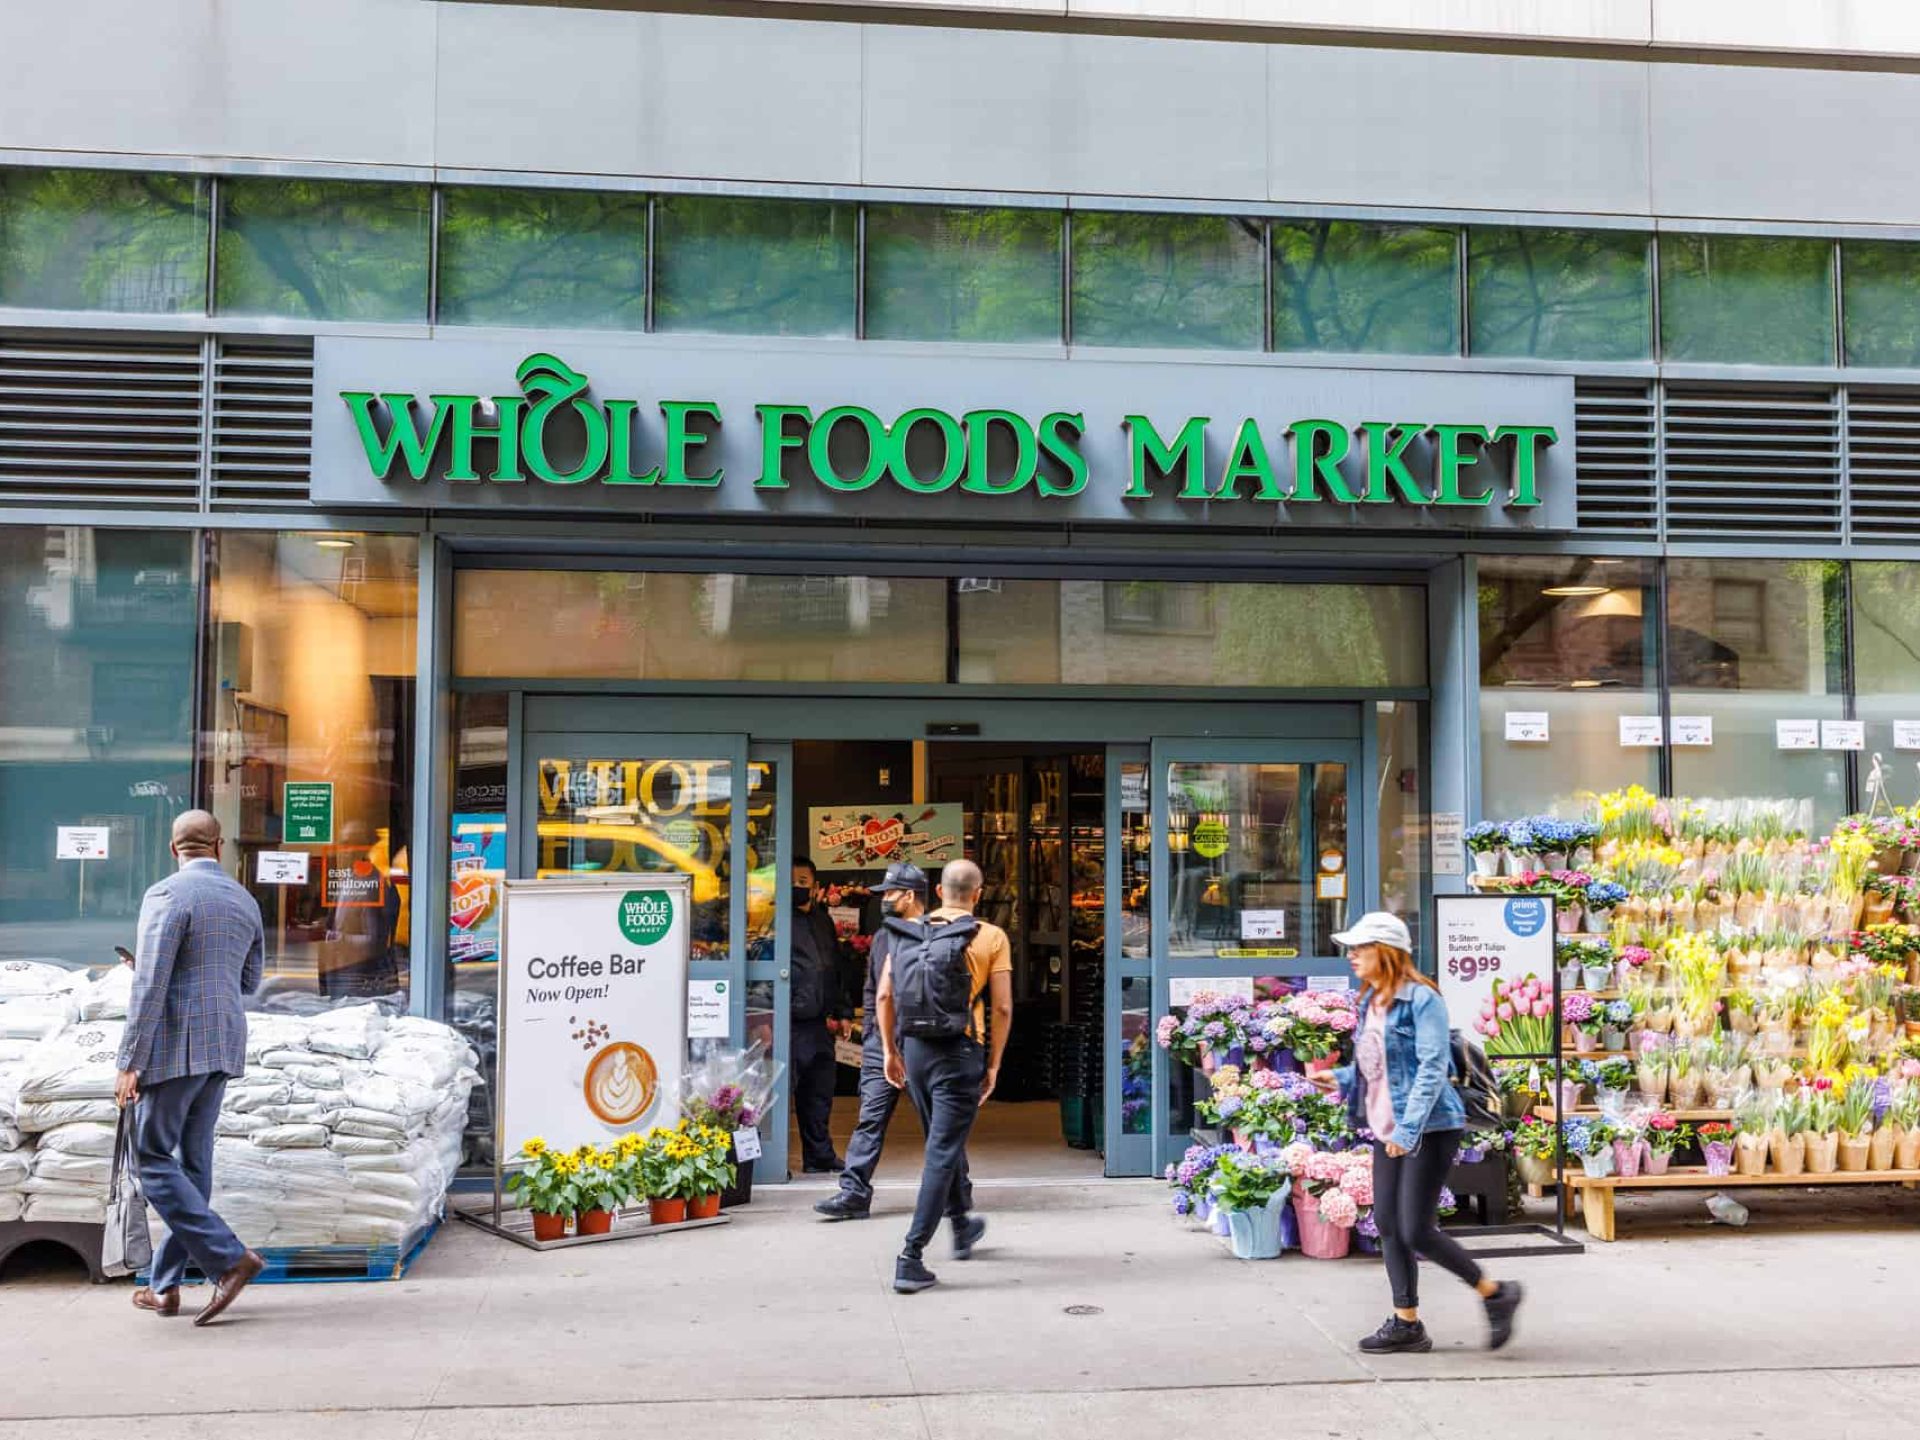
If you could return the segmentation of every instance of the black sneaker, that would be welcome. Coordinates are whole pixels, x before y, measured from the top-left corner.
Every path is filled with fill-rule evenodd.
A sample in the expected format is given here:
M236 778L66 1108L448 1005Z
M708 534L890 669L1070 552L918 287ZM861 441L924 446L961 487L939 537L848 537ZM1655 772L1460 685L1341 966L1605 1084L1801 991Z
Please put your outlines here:
M1359 1341L1359 1350L1371 1354L1404 1353L1426 1353L1432 1350L1432 1340L1421 1321L1408 1322L1397 1316L1392 1316L1372 1335Z
M859 1200L844 1190L831 1197L818 1202L812 1207L815 1212L831 1221L857 1220L869 1218L870 1208L867 1203Z
M965 1261L972 1258L974 1248L987 1231L987 1220L978 1216L956 1217L953 1222L953 1255L956 1260Z
M937 1282L937 1277L924 1264L920 1257L903 1255L896 1260L896 1270L893 1287L896 1292L904 1294L917 1293L933 1287Z
M1483 1300L1489 1324L1489 1350L1498 1350L1505 1346L1512 1336L1514 1318L1523 1298L1523 1289L1518 1282L1502 1281L1492 1296L1487 1297Z
M832 1158L823 1163L808 1163L803 1166L803 1173L812 1174L842 1173L845 1168L844 1162L838 1158Z

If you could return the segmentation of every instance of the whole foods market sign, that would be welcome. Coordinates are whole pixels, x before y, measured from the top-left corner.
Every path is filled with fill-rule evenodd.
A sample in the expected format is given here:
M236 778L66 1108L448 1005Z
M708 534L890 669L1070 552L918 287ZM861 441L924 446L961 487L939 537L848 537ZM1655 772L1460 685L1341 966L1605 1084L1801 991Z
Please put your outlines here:
M435 508L493 507L972 521L1184 521L1253 526L1332 525L1408 528L1569 528L1574 518L1572 387L1569 377L1240 363L966 356L868 345L600 344L527 351L494 341L320 340L316 347L315 503Z

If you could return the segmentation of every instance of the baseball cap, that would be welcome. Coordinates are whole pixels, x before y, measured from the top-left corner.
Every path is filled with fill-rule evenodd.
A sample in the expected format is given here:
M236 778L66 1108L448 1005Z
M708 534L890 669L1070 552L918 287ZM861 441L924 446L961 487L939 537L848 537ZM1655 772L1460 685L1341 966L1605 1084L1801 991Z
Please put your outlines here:
M1409 953L1413 948L1408 928L1402 920L1389 912L1371 912L1364 915L1348 930L1333 934L1331 938L1336 944L1347 947L1369 944L1384 944Z
M926 894L929 888L928 877L920 868L909 862L894 862L888 867L882 880L873 889L876 894L899 890L910 890Z

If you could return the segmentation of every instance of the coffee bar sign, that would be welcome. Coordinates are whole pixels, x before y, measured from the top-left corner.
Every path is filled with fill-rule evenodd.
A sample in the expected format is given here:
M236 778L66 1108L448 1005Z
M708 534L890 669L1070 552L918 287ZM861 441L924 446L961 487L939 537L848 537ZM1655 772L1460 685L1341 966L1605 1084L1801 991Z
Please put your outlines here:
M416 509L578 509L654 513L986 521L1195 521L1242 526L1324 525L1548 530L1571 528L1575 519L1572 380L1568 377L1209 361L1181 364L1101 358L995 358L848 344L743 347L727 343L586 344L531 351L493 341L322 338L316 342L314 500L321 505L393 505Z

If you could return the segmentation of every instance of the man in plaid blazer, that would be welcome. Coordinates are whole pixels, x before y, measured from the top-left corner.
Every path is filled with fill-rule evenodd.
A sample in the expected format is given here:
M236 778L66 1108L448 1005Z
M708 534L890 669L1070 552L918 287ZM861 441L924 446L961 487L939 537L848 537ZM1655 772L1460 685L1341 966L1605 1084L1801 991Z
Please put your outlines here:
M179 1286L190 1258L213 1283L211 1295L194 1322L203 1325L221 1313L265 1265L261 1256L244 1246L210 1206L217 1121L227 1080L245 1071L247 1025L241 997L257 989L263 976L264 936L259 904L220 866L221 830L213 814L197 810L184 813L173 823L171 848L180 870L147 890L141 907L135 973L125 1034L118 1058L118 1103L137 1103L135 1130L142 1192L170 1230L153 1257L149 1286L134 1291L134 1306L168 1317L180 1311Z

